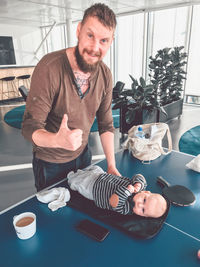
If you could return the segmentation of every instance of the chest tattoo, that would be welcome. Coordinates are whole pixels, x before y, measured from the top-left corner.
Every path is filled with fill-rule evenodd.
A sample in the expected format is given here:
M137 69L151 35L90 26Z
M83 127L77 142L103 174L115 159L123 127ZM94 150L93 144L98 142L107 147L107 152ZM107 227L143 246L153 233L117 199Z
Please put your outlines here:
M87 74L83 74L79 72L75 71L74 73L76 80L77 83L81 89L81 90L83 93L88 89L89 85L89 76L91 76Z

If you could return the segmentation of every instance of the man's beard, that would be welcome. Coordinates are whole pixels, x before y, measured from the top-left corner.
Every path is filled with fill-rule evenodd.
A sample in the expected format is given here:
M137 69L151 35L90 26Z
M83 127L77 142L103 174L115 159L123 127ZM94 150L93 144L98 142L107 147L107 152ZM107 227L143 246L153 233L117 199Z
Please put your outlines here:
M92 72L97 68L101 60L99 60L95 63L93 64L89 64L84 60L83 56L81 56L79 52L78 45L77 45L75 49L75 56L77 64L81 71L85 73ZM89 50L85 49L84 48L83 53L85 52L90 54L91 52ZM99 53L96 55L100 58L101 58L101 54Z

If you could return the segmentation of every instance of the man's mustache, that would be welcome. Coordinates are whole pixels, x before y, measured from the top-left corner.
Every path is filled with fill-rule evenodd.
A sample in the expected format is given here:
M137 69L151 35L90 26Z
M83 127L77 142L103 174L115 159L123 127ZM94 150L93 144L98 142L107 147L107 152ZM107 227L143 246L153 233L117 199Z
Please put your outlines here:
M94 52L91 50L87 50L86 47L83 51L83 54L85 52L89 54L90 55L95 56L100 58L101 56L101 52Z

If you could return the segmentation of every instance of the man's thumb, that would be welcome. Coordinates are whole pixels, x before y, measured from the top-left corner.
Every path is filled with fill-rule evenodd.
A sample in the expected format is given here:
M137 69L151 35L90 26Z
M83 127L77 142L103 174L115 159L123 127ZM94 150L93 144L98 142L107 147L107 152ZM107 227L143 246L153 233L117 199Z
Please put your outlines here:
M68 130L69 130L68 125L68 115L66 114L64 114L60 127L60 128L64 128Z

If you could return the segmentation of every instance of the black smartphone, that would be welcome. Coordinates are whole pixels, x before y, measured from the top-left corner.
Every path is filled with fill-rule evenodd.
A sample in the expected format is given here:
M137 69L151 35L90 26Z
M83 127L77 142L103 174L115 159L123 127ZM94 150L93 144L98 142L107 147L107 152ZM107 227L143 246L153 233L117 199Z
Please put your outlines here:
M76 227L76 229L92 238L100 242L104 240L109 233L109 230L93 222L86 219L81 221L80 222Z

